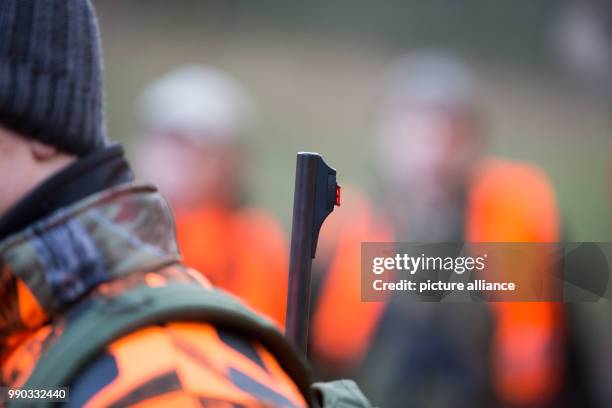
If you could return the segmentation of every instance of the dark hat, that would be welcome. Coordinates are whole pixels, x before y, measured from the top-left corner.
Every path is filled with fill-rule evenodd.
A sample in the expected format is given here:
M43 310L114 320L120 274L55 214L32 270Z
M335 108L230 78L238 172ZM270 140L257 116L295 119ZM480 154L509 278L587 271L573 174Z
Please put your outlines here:
M99 31L94 9L89 0L0 0L0 125L13 130L23 136L33 138L71 154L82 156L107 145L104 117L101 50Z

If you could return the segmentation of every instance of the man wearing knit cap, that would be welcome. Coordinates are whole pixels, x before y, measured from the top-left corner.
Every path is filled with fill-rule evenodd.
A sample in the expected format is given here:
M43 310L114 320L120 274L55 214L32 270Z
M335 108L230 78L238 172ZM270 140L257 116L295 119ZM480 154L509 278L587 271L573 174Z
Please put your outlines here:
M152 185L135 182L121 147L110 143L105 134L99 33L93 7L88 0L1 0L0 13L0 386L16 389L56 389L67 386L70 406L268 406L297 407L325 402L333 391L328 385L313 386L320 398L312 398L309 371L273 322L258 315L233 298L214 289L203 276L181 264L174 233L173 218L166 203ZM49 398L32 401L37 407L50 403Z

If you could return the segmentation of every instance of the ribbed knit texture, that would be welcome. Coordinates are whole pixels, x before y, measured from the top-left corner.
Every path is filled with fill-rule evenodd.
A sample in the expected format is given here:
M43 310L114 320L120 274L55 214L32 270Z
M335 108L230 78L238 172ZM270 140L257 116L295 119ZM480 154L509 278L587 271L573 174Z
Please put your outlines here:
M99 29L93 7L89 0L0 0L0 125L11 129L26 137L30 137L54 146L63 151L80 156L85 155L107 144L103 103L102 64Z

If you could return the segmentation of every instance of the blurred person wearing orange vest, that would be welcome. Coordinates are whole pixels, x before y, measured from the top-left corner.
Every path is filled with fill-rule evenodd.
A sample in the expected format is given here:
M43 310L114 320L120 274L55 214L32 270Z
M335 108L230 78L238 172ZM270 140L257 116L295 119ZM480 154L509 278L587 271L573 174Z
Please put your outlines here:
M176 217L177 237L182 255L187 265L206 272L206 276L213 284L242 298L251 306L284 325L287 284L288 255L284 235L276 220L260 209L242 206L242 177L245 171L246 147L245 135L254 115L254 102L241 85L227 74L211 67L193 65L173 70L151 84L140 98L140 120L144 135L143 142L138 148L138 160L140 175L155 182L170 202Z
M343 209L328 224L321 238L321 255L327 256L329 270L322 282L314 312L312 332L313 356L320 370L328 375L355 375L374 402L383 406L471 406L487 403L490 391L497 403L514 406L539 406L551 402L559 390L563 374L562 337L562 315L559 305L544 303L501 303L485 307L475 304L419 304L402 301L401 296L392 296L384 303L364 303L360 301L360 242L376 241L427 242L470 241L475 242L557 242L560 238L559 218L554 192L546 175L533 165L485 157L486 139L481 101L473 74L461 61L450 55L434 52L424 52L404 58L390 69L377 140L381 180L377 203L371 203L359 189L344 188Z

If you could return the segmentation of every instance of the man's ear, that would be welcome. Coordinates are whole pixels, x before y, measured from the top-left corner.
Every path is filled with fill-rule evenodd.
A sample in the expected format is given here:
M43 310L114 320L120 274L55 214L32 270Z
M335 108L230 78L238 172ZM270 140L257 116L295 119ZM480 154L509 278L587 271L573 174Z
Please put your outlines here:
M44 162L49 160L53 158L58 155L58 150L54 147L35 140L28 140L29 148L33 158L39 162Z

